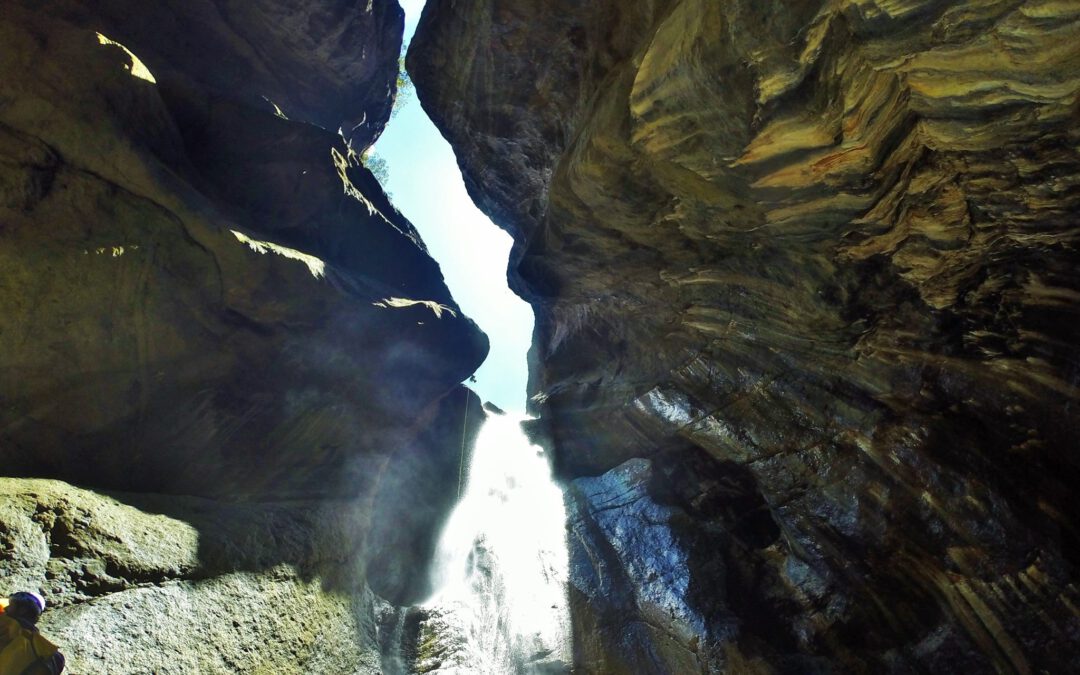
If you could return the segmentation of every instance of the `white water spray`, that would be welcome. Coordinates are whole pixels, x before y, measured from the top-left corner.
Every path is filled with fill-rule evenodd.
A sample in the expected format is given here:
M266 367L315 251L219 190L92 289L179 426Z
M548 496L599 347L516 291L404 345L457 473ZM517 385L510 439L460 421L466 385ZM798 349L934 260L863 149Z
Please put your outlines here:
M399 616L389 635L392 653L383 658L388 673L422 672L429 675L550 675L569 672L571 653L567 583L566 519L562 493L552 481L550 466L540 449L530 444L520 427L521 418L490 416L480 432L460 500L443 530L433 568L435 594L422 606ZM475 374L477 394L503 408L524 409L527 377L525 359L532 338L532 309L504 285L511 239L476 208L469 197L453 151L413 98L403 105L375 148L390 166L389 185L405 215L416 224L462 310L476 321L491 339L489 358ZM404 40L409 42L425 0L400 0L406 14Z
M479 434L462 499L452 513L441 536L433 569L435 594L424 606L432 615L420 640L438 654L418 654L422 663L426 657L440 674L500 675L567 672L570 660L569 615L566 591L567 563L564 498L558 486L552 481L550 465L540 448L531 444L520 427L521 418L490 416Z

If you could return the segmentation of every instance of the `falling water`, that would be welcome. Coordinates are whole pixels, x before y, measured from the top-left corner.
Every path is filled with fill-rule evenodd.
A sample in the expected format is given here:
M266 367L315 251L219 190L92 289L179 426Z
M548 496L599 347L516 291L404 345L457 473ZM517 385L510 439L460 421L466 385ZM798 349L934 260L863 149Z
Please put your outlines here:
M569 672L569 613L566 594L567 560L563 495L552 479L549 461L540 448L531 444L520 427L521 418L490 416L478 436L462 499L449 518L439 542L433 573L436 593L424 606L429 616L421 632L417 669L438 666L432 673L449 674L497 675Z
M568 563L563 495L553 482L547 457L522 433L520 417L491 415L478 436L459 502L443 530L433 567L435 594L421 607L401 610L395 624L388 624L390 651L384 655L384 669L391 674L421 672L431 675L544 675L570 672L569 612L566 591ZM418 228L462 310L474 319L492 340L489 358L474 375L478 395L505 409L525 409L526 357L532 334L532 309L505 286L507 261L512 241L477 209L467 193L454 153L414 98L407 98L379 142L377 152L389 164L388 188L396 194L395 202ZM404 39L411 40L424 0L400 0L406 14Z

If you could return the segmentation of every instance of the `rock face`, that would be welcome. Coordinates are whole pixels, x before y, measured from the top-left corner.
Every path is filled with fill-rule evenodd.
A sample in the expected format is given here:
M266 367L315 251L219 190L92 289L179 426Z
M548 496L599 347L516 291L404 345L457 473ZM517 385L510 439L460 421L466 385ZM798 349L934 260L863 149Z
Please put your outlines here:
M5 12L4 97L0 118L4 150L4 279L2 284L5 460L10 471L115 488L209 494L360 492L371 471L348 461L358 450L384 452L412 432L413 420L435 415L431 405L471 372L487 346L471 322L458 314L438 271L411 227L394 209L340 136L298 120L285 120L245 99L219 97L213 84L186 97L187 80L131 52L153 42L153 32L122 48L92 29L14 7ZM401 15L390 21L368 27L372 34L396 29ZM381 108L385 93L370 92Z
M375 672L373 597L366 582L407 596L422 592L424 548L456 486L422 476L411 486L399 466L457 463L462 435L476 432L464 409L470 393L458 385L484 359L487 339L460 313L422 242L358 159L389 119L398 69L402 14L396 2L184 1L151 3L15 0L0 17L0 317L0 455L6 475L60 479L86 490L55 483L9 483L0 497L0 532L6 538L4 591L40 588L54 607L46 627L82 672ZM408 513L379 504L419 490L431 501ZM365 540L385 530L399 537L374 556ZM384 569L401 568L391 581Z
M5 555L0 565L6 587L42 587L53 606L42 619L42 631L63 648L71 672L148 673L255 672L334 673L377 672L378 658L371 615L374 598L358 574L340 576L364 520L354 503L321 501L228 505L207 499L120 494L108 498L55 481L0 479L0 519Z
M487 419L479 398L468 389L463 388L441 407L439 415L421 437L397 447L380 476L372 507L372 523L365 550L366 566L371 586L380 597L399 606L408 606L426 600L432 592L430 569L442 528L459 497L459 479L472 461L471 451L481 428ZM431 448L441 448L440 452L432 453Z
M1077 505L1080 376L1076 218L1080 208L1080 7L1052 0L767 2L698 0L585 3L531 0L430 1L407 60L420 100L455 148L473 198L516 239L510 281L538 310L532 386L570 489L578 661L581 672L1062 672L1080 657L1076 564L1080 563Z

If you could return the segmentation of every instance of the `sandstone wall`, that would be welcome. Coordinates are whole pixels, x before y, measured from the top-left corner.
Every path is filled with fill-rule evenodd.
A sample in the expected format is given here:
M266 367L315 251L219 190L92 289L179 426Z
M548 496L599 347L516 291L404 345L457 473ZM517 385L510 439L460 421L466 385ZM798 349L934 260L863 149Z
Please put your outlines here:
M423 592L425 546L456 486L401 476L402 457L439 467L458 460L467 391L458 386L486 355L487 340L457 307L416 231L395 209L358 156L379 135L389 116L398 69L403 14L396 2L184 0L147 3L5 1L0 17L0 377L0 465L7 476L61 479L67 483L8 481L0 497L3 591L39 588L53 606L44 628L73 659L73 672L376 672L379 666L366 564L374 556L366 542L377 517L396 519L401 545L378 545L381 565L405 569L390 584L385 570L373 570L372 582L405 596ZM378 506L421 488L432 504L420 500L415 514Z

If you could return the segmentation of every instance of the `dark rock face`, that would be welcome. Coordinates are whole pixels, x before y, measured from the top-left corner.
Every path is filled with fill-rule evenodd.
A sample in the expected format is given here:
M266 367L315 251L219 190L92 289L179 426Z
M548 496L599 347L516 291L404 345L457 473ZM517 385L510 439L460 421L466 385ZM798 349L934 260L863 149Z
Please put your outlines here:
M471 451L486 417L480 398L464 387L460 392L453 394L450 405L445 405L424 435L395 449L380 477L373 505L372 522L365 553L369 584L378 595L397 606L408 606L426 600L432 592L428 565L434 556L443 525L460 496L462 476L471 461ZM450 451L431 453L430 448L444 446Z
M695 672L701 668L694 653L658 629L654 626L671 626L680 631L683 644L705 631L704 618L687 602L690 579L685 552L671 524L676 514L667 506L653 501L647 491L652 468L648 459L634 459L600 477L577 479L571 490L570 532L573 612L577 619L574 644L581 664L589 668L616 671L653 671L669 668L677 672Z
M407 61L422 103L454 145L474 199L517 239L510 280L538 309L532 386L571 490L576 530L599 557L576 555L579 655L585 672L681 672L692 660L702 671L1054 672L1068 670L1080 655L1080 623L1075 586L1080 515L1071 494L1080 474L1074 449L1080 439L1076 219L1080 209L1080 13L1072 4L1041 1L773 3L699 0L588 3L493 0L467 2L431 1ZM647 590L674 565L687 576L680 602L695 614L656 620ZM609 519L647 517L671 534L637 542ZM631 503L608 515L596 501L623 484ZM676 543L675 562L649 558L669 535ZM602 565L611 594L593 576Z
M7 544L0 560L10 584L42 590L53 607L45 626L69 655L75 672L379 672L373 595L367 584L368 541L381 540L372 578L383 579L379 565L402 568L390 587L403 594L421 592L424 547L456 485L423 474L423 508L407 514L375 506L374 494L408 489L398 456L440 467L458 460L468 392L458 385L484 359L486 339L458 309L413 227L397 212L357 156L383 129L391 110L403 15L395 1L152 2L6 2L0 16L0 388L0 458L6 475L61 479L87 490L50 482L12 482L0 495L0 534ZM372 523L376 517L395 518L397 540L387 543Z
M168 61L158 83L135 77L141 68L158 77L153 59L141 66L127 51L154 44L151 33L124 47L105 42L90 28L12 6L4 15L4 103L0 108L4 152L3 307L3 447L10 473L51 476L109 488L206 494L361 494L373 472L349 459L365 452L379 454L417 434L414 421L432 418L436 402L481 361L487 345L473 324L458 313L439 272L415 234L339 136L309 124L281 119L240 94L224 99L215 80L188 98L185 89L209 73L176 74L183 60ZM353 17L374 33L395 30L401 14L384 21L381 13ZM373 116L383 109L385 92L371 90ZM395 74L396 54L382 69ZM346 98L360 95L342 84Z
M225 101L319 126L331 131L341 130L357 147L366 147L384 129L393 100L403 21L402 8L395 2L379 0L361 4L344 0L305 2L294 0L168 0L156 3L152 11L142 8L136 11L128 0L61 0L48 3L50 17L100 32L130 48L149 67L169 104L205 112ZM15 0L12 4L34 9L41 5L31 0Z

